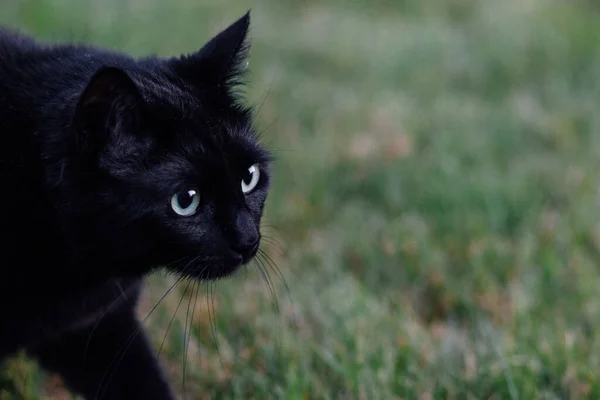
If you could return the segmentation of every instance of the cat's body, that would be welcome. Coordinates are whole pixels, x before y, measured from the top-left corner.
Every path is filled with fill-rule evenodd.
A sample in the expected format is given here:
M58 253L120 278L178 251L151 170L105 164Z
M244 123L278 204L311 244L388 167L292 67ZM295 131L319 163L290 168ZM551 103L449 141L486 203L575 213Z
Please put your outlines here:
M143 275L166 265L172 272L198 279L215 279L227 275L254 257L260 238L258 227L268 187L268 154L260 148L251 128L250 112L237 104L233 91L246 50L245 41L249 19L247 14L193 55L169 60L152 57L136 60L125 55L85 46L64 45L43 46L20 34L0 29L0 255L0 361L23 348L49 370L60 373L70 388L89 398L120 399L169 399L174 398L134 313Z

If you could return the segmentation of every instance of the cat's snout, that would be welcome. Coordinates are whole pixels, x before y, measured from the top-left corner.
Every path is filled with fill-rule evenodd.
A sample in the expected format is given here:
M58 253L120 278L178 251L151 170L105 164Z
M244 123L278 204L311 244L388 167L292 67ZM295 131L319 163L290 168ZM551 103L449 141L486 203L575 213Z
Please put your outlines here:
M248 235L241 240L235 242L231 244L231 248L237 253L242 256L244 262L248 262L250 258L252 258L258 249L260 239L259 238L258 234L254 235Z
M248 212L241 212L236 216L234 233L230 239L230 243L231 249L242 257L244 263L248 262L255 254L258 249L260 237L257 227L251 216Z

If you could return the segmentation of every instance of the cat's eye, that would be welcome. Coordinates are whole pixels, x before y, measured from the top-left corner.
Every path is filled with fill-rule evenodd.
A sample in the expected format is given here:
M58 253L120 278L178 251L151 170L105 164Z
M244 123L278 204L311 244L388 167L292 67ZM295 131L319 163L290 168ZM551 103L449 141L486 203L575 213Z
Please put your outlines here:
M257 185L260 179L260 169L258 164L255 164L248 168L248 169L244 174L242 178L241 184L242 192L245 194L249 194Z
M200 196L199 192L195 189L188 189L177 193L172 196L170 203L172 208L174 212L181 216L190 216L196 213L200 202Z

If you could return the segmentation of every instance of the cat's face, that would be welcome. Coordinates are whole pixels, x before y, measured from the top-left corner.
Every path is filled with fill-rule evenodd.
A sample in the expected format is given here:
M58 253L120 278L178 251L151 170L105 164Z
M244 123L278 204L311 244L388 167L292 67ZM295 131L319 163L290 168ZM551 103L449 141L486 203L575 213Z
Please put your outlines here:
M245 56L248 19L246 15L213 39L196 54L172 60L142 60L138 69L131 71L110 67L99 70L81 95L73 123L78 131L77 149L95 172L94 184L90 188L92 195L86 200L97 213L97 217L91 217L101 244L123 259L131 259L133 263L166 265L179 273L199 278L212 279L227 275L253 258L260 243L260 222L269 186L269 154L259 144L251 123L251 111L235 102L234 89Z

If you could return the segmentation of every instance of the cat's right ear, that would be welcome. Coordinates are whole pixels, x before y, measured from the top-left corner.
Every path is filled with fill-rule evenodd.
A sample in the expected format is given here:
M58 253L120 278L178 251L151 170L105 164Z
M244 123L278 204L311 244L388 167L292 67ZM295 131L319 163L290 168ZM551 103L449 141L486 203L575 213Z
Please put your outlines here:
M126 72L116 67L102 67L91 78L79 99L76 108L73 122L78 134L79 147L88 147L94 139L102 139L119 127L123 128L136 120L138 116L138 108L142 102L142 97L136 85Z
M224 88L230 89L239 84L245 70L245 62L248 55L250 44L248 38L248 34L250 22L250 10L247 13L208 41L200 50L192 54L171 60L172 66L179 76L193 85L206 89Z

